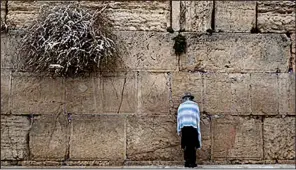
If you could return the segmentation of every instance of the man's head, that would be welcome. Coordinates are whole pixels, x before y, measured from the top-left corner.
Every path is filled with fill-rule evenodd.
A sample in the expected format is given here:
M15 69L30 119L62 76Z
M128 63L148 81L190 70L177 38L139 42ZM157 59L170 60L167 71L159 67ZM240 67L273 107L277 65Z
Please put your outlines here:
M194 97L190 92L186 92L186 94L185 92L183 96L182 99L183 102L188 100L193 101Z

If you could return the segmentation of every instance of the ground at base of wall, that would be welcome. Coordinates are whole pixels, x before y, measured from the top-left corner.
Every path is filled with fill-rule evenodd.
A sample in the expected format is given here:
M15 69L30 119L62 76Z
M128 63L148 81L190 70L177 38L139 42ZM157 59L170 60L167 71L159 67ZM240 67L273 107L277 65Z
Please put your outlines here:
M49 168L49 169L56 168L60 168L64 169L70 168L68 169L79 168L83 168L102 169L146 169L144 168L153 169L186 169L182 166L118 166L114 167L110 166L106 167L98 166L100 167L92 166L59 166L55 167L49 166L41 166L35 167L37 166L32 167L28 166L1 166L1 169L17 169L24 168L22 169L35 168L40 168L44 169ZM193 169L212 169L237 168L248 168L246 169L252 168L250 169L257 168L266 168L285 169L295 169L296 167L296 165L286 164L260 164L256 165L246 164L244 165L199 165L195 168Z

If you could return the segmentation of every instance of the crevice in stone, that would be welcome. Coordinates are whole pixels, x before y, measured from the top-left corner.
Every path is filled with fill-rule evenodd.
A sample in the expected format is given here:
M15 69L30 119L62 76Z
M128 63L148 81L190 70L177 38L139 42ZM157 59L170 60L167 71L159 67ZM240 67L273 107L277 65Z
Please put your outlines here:
M265 156L264 141L264 121L265 117L263 116L261 116L261 126L262 130L261 128L262 134L261 138L262 136L262 159L265 160Z
M216 10L215 7L216 9L216 4L215 0L213 0L213 6L211 20L211 26L212 32L215 32L215 14Z
M169 6L170 10L170 22L169 20L170 23L168 28L167 26L167 32L172 33L174 33L174 31L172 27L174 26L172 26L173 22L173 18L172 20L173 14L172 15L173 10L172 9L173 7L172 2L173 4L172 0L170 0L170 8Z
M253 33L261 33L261 32L258 27L258 2L256 2L255 7L255 25L251 28L250 32Z
M123 97L126 84L127 78L127 73L126 71L125 76L122 89L121 94L120 98L121 96L119 107L117 113L119 113L123 102Z

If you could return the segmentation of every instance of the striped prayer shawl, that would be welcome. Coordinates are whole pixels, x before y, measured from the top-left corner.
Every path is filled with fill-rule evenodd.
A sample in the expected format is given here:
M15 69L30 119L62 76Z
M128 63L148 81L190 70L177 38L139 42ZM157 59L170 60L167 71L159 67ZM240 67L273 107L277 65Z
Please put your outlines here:
M201 142L200 123L200 113L199 108L196 102L188 100L180 104L180 105L178 109L177 124L177 132L179 135L182 128L182 127L187 126L191 126L197 129L200 146L201 148Z

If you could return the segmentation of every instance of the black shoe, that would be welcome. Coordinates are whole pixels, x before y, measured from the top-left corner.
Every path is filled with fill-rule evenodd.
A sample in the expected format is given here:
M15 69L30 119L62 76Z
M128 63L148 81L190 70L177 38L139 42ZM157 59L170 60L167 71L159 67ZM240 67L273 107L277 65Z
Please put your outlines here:
M190 167L190 164L187 162L185 162L184 166L186 167Z
M195 163L193 164L189 164L189 167L192 168L197 167L197 164Z

